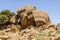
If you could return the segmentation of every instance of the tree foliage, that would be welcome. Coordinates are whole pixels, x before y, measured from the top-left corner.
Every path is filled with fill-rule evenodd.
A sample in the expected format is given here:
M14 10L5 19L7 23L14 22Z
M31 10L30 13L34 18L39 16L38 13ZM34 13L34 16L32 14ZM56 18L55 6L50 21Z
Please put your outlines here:
M0 24L3 24L7 22L9 18L8 17L4 15L0 15Z
M16 14L12 12L9 11L11 10L2 10L1 13L1 15L5 15L10 18L11 17Z
M16 14L14 13L9 10L2 10L0 13L0 24L4 24L7 23L12 16Z

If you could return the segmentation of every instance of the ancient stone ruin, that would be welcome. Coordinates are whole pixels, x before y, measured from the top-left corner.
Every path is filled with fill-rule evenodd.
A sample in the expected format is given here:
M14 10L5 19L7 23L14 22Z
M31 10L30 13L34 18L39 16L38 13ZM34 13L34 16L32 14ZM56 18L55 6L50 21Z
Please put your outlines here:
M60 40L60 24L54 25L51 21L47 12L41 10L37 10L35 6L32 6L28 5L20 8L17 8L17 14L11 17L11 19L9 21L10 24L6 25L3 26L5 27L1 26L3 28L1 29L0 27L0 40Z

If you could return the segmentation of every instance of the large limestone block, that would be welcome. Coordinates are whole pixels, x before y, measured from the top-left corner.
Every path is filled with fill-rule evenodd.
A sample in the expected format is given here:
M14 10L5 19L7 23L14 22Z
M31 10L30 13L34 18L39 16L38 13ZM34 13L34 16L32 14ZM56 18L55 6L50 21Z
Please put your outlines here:
M39 10L34 10L33 13L34 18L36 25L37 26L47 25L46 24L48 25L48 23L50 23L51 22L47 13L43 11Z

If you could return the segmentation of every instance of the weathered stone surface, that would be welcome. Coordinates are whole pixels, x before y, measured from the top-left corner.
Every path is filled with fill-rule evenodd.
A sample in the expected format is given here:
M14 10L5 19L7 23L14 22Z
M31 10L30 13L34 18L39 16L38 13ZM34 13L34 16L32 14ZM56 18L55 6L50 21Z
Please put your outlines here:
M60 30L60 23L58 23L55 28L56 30Z
M60 40L60 37L56 38L53 40Z
M22 28L25 28L30 25L37 26L37 27L41 26L45 26L45 28L48 28L51 24L51 20L49 18L48 14L46 12L39 10L35 10L37 9L33 6L24 6L26 7L18 8L17 11L18 14L17 15L20 19L21 24ZM31 10L31 11L30 12L30 10Z
M16 24L18 20L17 19L15 14L9 21L9 23Z
M11 27L11 31L14 32L19 32L19 30L16 25L12 24Z
M21 25L24 30L28 25L28 18L26 17L24 18L22 18L21 21Z
M50 24L46 24L48 25L43 28L48 28L52 27L55 28L55 25L51 23L48 23Z
M23 10L29 11L36 10L35 6L25 5L27 6L21 7L23 8L18 8L17 11L25 11Z
M36 24L36 26L39 26L48 25L48 24L50 21L48 14L46 12L39 10L34 10L33 12L34 20Z
M33 28L29 28L31 29L26 29L21 31L20 38L21 40L25 39L26 40L34 40L32 39L37 40L37 38L39 34L40 33Z
M32 13L32 11L36 9L34 6L26 6L22 8L18 8L17 11L18 14L17 15L20 19L21 24L22 28L25 28L29 25L35 25L34 20Z
M17 11L17 15L15 15L10 19L10 23L12 24L6 25L1 25L2 29L0 27L0 40L60 40L60 24L57 24L56 28L55 26L51 21L47 13L43 11L39 10L35 10L37 9L33 6L25 6L21 8L18 8ZM19 19L20 19L20 20L19 21Z

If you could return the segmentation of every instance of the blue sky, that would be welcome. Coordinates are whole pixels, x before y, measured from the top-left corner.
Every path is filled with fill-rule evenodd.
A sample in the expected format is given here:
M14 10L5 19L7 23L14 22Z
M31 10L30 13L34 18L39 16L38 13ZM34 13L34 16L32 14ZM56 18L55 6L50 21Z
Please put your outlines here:
M11 10L11 11L16 13L16 8L19 8L26 5L30 5L37 6L35 7L39 10L43 10L47 12L52 22L52 23L56 24L60 22L60 0L0 0L0 11L4 9L8 9Z

